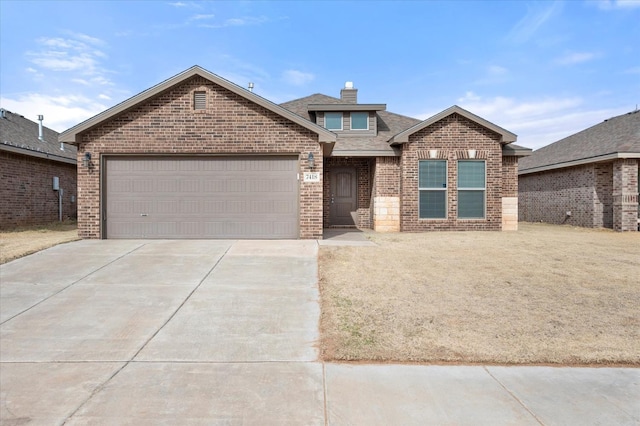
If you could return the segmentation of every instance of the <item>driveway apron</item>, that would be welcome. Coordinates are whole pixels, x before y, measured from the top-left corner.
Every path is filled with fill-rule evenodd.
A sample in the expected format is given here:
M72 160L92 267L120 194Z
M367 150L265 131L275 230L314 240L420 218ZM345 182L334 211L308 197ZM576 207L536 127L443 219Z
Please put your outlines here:
M318 319L317 244L312 241L108 241L82 241L58 246L0 267L2 323L0 327L0 417L2 423L59 424L175 424L177 419L184 424L226 424L269 423L324 424L322 365L317 362Z

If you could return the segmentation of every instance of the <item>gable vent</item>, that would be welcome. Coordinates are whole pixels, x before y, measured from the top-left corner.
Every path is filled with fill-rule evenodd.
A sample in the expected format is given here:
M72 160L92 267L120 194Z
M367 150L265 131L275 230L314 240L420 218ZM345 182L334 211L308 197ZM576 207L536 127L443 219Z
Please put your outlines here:
M197 110L205 110L206 108L206 92L202 91L198 91L194 92L194 109Z

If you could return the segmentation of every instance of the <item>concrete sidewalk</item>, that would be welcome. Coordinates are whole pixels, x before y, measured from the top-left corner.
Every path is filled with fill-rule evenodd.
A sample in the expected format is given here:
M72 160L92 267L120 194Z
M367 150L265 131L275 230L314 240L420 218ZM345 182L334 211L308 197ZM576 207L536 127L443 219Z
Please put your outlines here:
M317 283L317 242L307 241L82 241L62 245L0 266L0 424L318 424L365 424L640 424L640 369L603 368L491 367L327 364L318 361L319 293Z

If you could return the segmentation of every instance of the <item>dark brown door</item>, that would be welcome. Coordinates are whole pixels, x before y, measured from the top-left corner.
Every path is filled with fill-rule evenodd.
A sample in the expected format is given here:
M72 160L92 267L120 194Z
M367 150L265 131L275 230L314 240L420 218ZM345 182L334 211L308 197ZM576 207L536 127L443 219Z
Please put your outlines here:
M331 225L355 225L354 218L357 210L356 177L356 172L354 168L336 168L331 170L330 175L330 219Z

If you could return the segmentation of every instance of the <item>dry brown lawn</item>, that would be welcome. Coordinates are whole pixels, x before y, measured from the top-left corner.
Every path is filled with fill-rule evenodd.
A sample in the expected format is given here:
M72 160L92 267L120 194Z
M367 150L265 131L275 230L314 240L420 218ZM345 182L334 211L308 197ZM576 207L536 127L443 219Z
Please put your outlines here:
M57 222L51 224L31 227L19 228L9 231L0 231L0 264L19 258L56 245L61 243L78 240L77 228L76 223L65 222L61 223Z
M640 364L640 233L620 233L563 226L521 223L518 232L451 232L366 234L378 247L346 247L324 246L320 247L320 265L322 356L326 360L417 362L444 363L553 364Z

